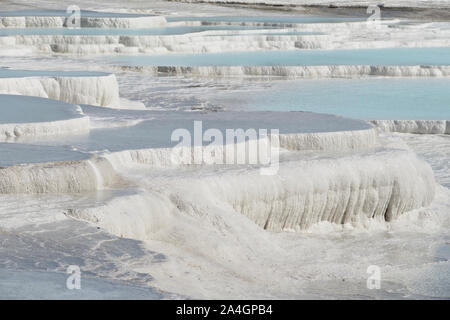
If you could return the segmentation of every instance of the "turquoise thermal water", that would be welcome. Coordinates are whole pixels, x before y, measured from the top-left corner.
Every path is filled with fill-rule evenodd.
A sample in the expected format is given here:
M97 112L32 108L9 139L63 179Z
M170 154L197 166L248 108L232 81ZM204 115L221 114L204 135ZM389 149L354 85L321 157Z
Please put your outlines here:
M279 81L256 92L252 90L248 91L240 91L239 95L229 98L224 105L239 105L252 110L295 111L307 111L334 114L352 118L371 120L450 120L450 78L412 79L399 78L395 79L380 78L372 79L331 79Z
M0 94L0 124L11 123L52 122L50 121L66 120L83 116L81 115L77 106L71 104L56 100L35 97L16 95L6 95Z
M330 65L450 65L450 48L390 48L388 49L363 49L341 50L303 50L281 51L239 52L195 54L181 54L146 56L121 56L108 58L113 62L130 65L171 66L287 66Z

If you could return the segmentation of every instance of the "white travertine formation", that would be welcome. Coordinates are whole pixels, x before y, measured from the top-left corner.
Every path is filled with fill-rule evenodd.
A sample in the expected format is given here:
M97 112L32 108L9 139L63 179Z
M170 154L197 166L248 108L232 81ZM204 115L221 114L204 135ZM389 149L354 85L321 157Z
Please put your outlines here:
M16 94L41 97L54 99L76 104L86 104L102 106L117 107L119 104L119 93L118 84L115 75L110 74L95 76L80 76L76 77L54 76L9 78L0 78L0 93Z
M150 74L189 75L207 77L247 76L254 77L265 77L270 76L277 77L300 78L315 78L338 77L367 76L411 77L437 77L450 76L450 66L381 66L359 65L332 65L328 66L207 66L193 67L171 66L122 66L121 70L142 72Z
M77 193L98 190L102 189L105 185L112 186L118 179L109 162L102 159L94 159L90 160L71 161L31 164L0 167L0 194L15 193L42 194L43 193Z
M382 3L384 7L402 7L435 8L449 8L450 4L445 0L386 0L381 2L376 0L359 0L355 1L347 0L171 0L175 1L193 3L206 3L229 4L239 5L240 4L283 6L287 7L307 5L341 7L366 7L370 5L379 5Z
M445 37L440 37L428 39L409 39L408 35L401 32L399 40L390 35L382 39L354 39L351 34L345 36L341 34L321 35L264 35L212 36L205 32L180 35L95 35L26 35L8 36L8 45L4 46L11 49L19 47L23 47L36 52L50 52L82 55L103 54L121 54L144 53L148 54L169 53L214 53L238 51L283 50L310 49L321 49L325 50L338 49L351 49L414 48L424 47L429 48L450 46L450 42L447 32ZM351 33L353 29L344 29L344 33Z
M303 229L321 221L355 224L371 219L390 221L411 210L428 205L434 197L435 183L431 167L408 151L390 150L363 156L350 156L334 159L302 160L282 163L278 174L273 176L261 176L257 170L228 170L212 175L182 175L145 178L145 173L134 180L144 190L140 194L129 197L118 198L103 206L87 209L74 210L70 213L75 217L91 221L115 234L141 240L151 239L154 232L163 227L165 219L160 218L175 215L202 215L208 212L219 212L223 210L233 210L246 216L262 228L274 231L286 229ZM159 185L157 190L151 186ZM216 210L211 207L218 206Z
M450 121L444 120L375 120L371 121L380 131L387 132L412 133L419 134L450 134Z
M167 23L165 18L161 16L149 16L127 17L86 17L80 16L80 26L88 28L148 28L162 26ZM5 17L0 17L0 27L21 28L61 28L65 26L66 21L66 17L60 16L7 16Z
M355 151L374 148L378 143L376 130L372 129L367 130L349 131L330 133L311 133L280 135L280 147L284 149L299 151L310 151L314 150L319 151ZM103 169L97 171L97 176L103 180L108 181L108 177L114 177L121 168L128 168L138 165L144 165L157 168L158 167L173 168L182 166L182 164L173 161L174 148L149 148L151 149L133 150L127 150L111 153L105 153L102 157L96 158L95 162L100 164ZM73 162L62 162L56 165L49 163L45 165L31 165L5 168L19 175L19 170L24 175L28 174L35 176L36 172L41 172L39 168L43 166L48 170L55 173L54 177L59 181L57 185L63 185L65 189L58 192L79 192L88 190L92 191L97 190L92 183L83 180L83 176L78 177L72 174L71 179L78 180L77 185L84 186L77 189L71 189L61 181L68 176L63 169L66 163L69 171L73 173ZM27 192L34 193L42 193L53 192L55 186L49 181L45 179L34 182L39 186L35 188L29 187ZM14 185L13 179L5 180L3 188L1 192L11 193L22 192L19 185ZM78 161L76 167L79 173L79 167L84 168L82 161ZM222 146L217 149L223 152Z
M90 129L90 124L89 117L81 117L72 119L47 122L14 123L2 124L0 122L0 140L6 140L24 137L33 137L53 135L74 134L87 133Z

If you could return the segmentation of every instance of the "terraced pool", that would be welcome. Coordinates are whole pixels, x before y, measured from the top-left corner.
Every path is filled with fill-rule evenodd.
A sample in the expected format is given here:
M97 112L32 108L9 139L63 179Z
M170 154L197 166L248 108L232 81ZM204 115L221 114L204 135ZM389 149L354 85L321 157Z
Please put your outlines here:
M358 79L331 79L280 81L258 90L242 90L237 94L224 95L225 97L211 97L227 107L238 106L253 110L300 111L307 111L334 114L353 118L369 120L450 120L450 78L430 78L426 79L402 78L397 79L387 78L375 78L362 81Z
M450 48L445 47L443 48L396 48L374 49L328 50L301 50L279 51L237 52L194 54L183 54L140 56L125 56L109 57L111 61L125 65L154 66L185 66L189 67L202 66L306 66L329 65L399 65L403 66L412 65L450 65Z

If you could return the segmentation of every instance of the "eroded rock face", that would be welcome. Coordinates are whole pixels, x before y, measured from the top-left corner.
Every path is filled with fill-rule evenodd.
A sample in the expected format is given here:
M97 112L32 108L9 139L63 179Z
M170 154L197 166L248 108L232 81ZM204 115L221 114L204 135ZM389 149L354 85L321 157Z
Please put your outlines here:
M115 75L111 74L95 74L90 77L88 72L85 76L78 76L74 77L66 76L33 76L33 75L21 77L0 77L0 93L4 93L17 94L40 97L55 99L76 104L87 104L101 106L117 107L119 104L119 93L118 84Z

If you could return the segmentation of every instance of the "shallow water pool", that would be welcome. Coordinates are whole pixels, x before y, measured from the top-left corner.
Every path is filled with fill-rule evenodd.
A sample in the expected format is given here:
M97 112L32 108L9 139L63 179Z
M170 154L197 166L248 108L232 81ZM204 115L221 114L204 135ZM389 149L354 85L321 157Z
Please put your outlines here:
M70 146L55 146L37 145L17 143L0 143L0 148L1 152L0 159L0 167L10 166L20 164L43 163L49 162L70 161L85 160L91 157L91 155L73 150Z
M225 137L226 129L236 129L240 128L246 130L250 128L271 130L272 129L279 129L280 134L322 132L332 132L354 130L365 130L372 127L366 122L328 115L300 112L215 112L211 113L191 112L160 112L125 110L117 111L105 108L82 105L83 111L93 121L102 117L109 119L118 117L132 119L147 119L133 126L92 129L88 135L71 136L43 139L31 142L35 144L41 144L57 146L71 146L77 150L88 152L107 150L112 152L135 149L160 148L168 148L177 145L179 141L171 141L172 134L176 129L183 128L187 130L194 136L194 121L201 121L203 130L214 128L219 129Z
M79 107L71 104L56 100L28 96L14 95L6 95L0 94L0 124L13 123L51 122L52 121L64 120L82 117Z
M164 296L160 291L150 287L140 287L122 283L122 282L96 278L83 277L80 290L71 290L67 289L66 283L70 274L51 272L27 271L6 270L0 269L0 280L2 284L2 289L0 292L0 299L47 299L78 300L92 299L90 300L125 299L139 300L146 299L162 299Z
M377 78L373 79L333 79L278 81L259 89L241 90L238 95L234 93L223 93L221 97L217 95L210 98L230 109L237 106L252 110L301 111L307 111L340 115L346 117L369 120L450 120L450 78L415 79L405 78L390 79L386 78Z
M363 49L341 50L303 50L281 51L237 52L200 54L181 54L165 55L143 56L131 56L109 57L112 62L130 65L157 66L297 66L320 65L433 65L450 65L450 48L389 48L387 49Z

